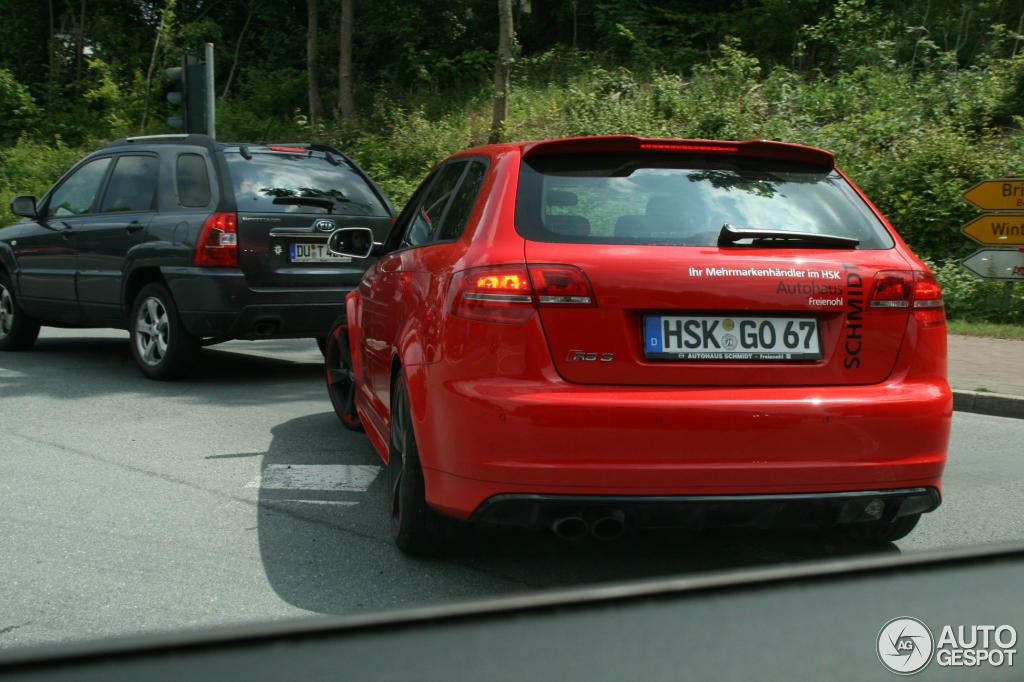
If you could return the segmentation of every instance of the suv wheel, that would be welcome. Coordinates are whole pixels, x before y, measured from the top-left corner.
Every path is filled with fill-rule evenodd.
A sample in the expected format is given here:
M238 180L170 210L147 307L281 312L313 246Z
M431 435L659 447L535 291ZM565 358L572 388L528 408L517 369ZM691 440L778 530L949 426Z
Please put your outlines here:
M144 286L134 301L130 320L132 353L143 374L154 380L168 380L182 378L192 371L201 351L201 340L188 333L180 319L174 301L166 287L161 284L154 283Z
M13 290L11 282L6 273L0 273L0 351L21 351L29 349L37 339L40 329L39 323L27 316L18 303Z

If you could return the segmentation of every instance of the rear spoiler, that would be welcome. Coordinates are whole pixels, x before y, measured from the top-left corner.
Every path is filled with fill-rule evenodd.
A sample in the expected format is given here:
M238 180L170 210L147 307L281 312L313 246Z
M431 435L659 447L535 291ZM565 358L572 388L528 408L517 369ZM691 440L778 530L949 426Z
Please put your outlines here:
M823 166L831 170L835 165L834 155L830 152L809 146L765 140L735 141L697 140L657 138L642 138L630 135L598 136L568 138L522 144L522 156L580 153L672 152L690 154L717 154L750 158L775 159Z

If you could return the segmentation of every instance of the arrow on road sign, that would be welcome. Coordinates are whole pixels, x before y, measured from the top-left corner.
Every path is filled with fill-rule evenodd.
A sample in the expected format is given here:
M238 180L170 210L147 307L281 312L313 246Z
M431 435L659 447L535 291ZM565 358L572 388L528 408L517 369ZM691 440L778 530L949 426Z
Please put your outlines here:
M987 214L979 217L963 226L961 230L963 234L984 245L1001 246L1015 246L1024 245L1024 214Z
M1012 249L980 249L961 261L961 266L981 278L1011 281L1024 280L1024 248Z
M1003 211L1024 210L1024 179L1009 179L991 180L983 181L975 185L961 195L965 200L979 208L986 211Z

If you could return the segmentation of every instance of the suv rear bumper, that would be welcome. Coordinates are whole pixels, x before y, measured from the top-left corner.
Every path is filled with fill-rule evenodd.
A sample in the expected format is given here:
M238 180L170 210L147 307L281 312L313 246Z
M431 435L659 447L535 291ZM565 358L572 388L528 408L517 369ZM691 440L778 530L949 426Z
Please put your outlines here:
M557 519L572 516L587 519L619 514L626 526L637 528L687 528L695 530L718 527L745 527L768 528L780 526L808 524L823 527L873 521L892 522L901 517L934 511L941 503L940 492L934 486L901 489L829 493L762 495L653 496L610 496L503 494L486 499L470 518L470 521L522 527L550 527Z
M163 267L162 273L172 292L182 320L189 332L195 336L246 339L326 336L336 318L344 314L344 298L353 287L322 288L254 288L249 286L242 271L237 269L178 267Z

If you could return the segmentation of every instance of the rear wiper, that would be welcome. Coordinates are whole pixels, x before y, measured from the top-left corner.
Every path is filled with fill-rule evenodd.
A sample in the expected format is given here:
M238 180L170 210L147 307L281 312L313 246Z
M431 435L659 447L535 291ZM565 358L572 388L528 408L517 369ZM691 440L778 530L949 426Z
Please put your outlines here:
M848 248L856 248L860 242L857 238L784 230L746 229L726 223L719 234L718 247L734 246L739 240L750 239L758 246L814 246Z
M335 205L335 201L329 199L306 197L276 197L272 203L280 205L293 205L319 207L325 209L331 214Z

